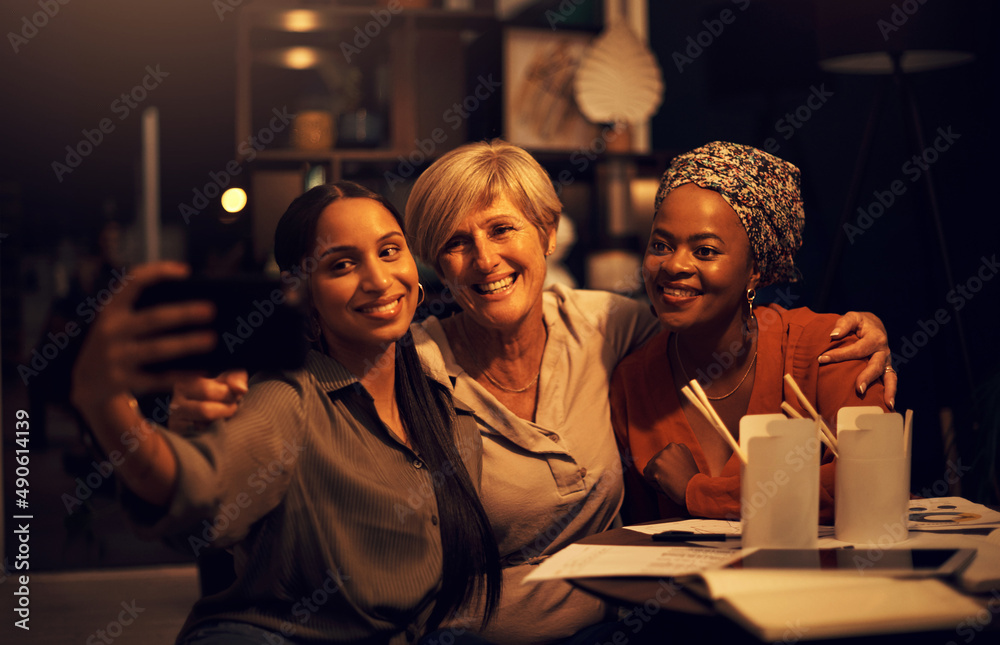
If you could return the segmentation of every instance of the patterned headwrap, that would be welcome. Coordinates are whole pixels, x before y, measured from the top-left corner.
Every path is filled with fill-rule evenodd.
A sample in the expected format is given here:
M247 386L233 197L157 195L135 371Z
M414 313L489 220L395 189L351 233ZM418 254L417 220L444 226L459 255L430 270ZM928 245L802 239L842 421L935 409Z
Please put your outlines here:
M694 183L700 187L718 192L735 211L746 229L754 256L761 274L759 287L779 282L792 282L798 280L798 272L793 263L793 256L801 245L804 213L800 189L800 171L796 166L763 151L746 145L716 141L675 157L661 179L655 202L656 211L669 192L685 183Z

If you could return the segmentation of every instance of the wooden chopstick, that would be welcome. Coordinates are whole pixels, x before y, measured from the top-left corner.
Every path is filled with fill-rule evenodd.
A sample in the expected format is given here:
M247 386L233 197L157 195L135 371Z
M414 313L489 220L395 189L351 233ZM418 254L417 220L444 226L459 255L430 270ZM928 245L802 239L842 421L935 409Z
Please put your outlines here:
M800 419L804 418L801 414L786 402L781 402L781 409L791 418L796 419ZM831 443L819 424L816 425L818 438L836 455L836 448Z
M911 440L912 430L913 412L911 408L905 412L904 421L903 449L908 457L911 453Z
M731 433L727 430L725 425L712 406L697 380L691 380L688 385L681 388L682 393L687 397L694 407L702 413L712 426L723 438L744 464L748 463L747 457Z
M806 397L791 375L786 373L784 377L785 382L790 386L800 403L819 425L821 430L829 441L828 445L833 452L835 457L839 457L839 454L836 437L829 428Z

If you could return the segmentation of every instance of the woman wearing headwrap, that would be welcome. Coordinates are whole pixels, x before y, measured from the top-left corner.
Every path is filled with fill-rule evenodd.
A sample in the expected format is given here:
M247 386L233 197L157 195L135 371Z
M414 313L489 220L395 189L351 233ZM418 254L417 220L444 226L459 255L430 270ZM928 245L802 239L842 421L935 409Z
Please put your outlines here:
M612 423L628 468L626 506L630 521L682 516L736 519L740 516L740 461L723 439L679 391L692 379L698 379L727 427L733 432L745 414L780 413L782 400L805 413L782 379L789 372L832 429L838 408L853 405L885 406L881 382L860 393L853 387L865 361L822 363L817 359L844 342L833 337L837 316L814 313L806 308L788 310L776 305L753 306L757 288L798 278L792 259L801 244L804 218L797 167L753 147L716 141L675 158L661 180L655 203L655 216L643 263L646 290L663 331L619 364L611 385ZM832 521L834 464L830 453L822 455L820 518Z

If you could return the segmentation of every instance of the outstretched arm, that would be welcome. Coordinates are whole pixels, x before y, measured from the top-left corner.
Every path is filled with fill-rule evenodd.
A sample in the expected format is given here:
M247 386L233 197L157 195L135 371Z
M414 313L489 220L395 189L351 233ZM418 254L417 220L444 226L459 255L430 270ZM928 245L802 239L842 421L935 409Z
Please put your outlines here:
M177 461L160 428L142 417L133 394L168 390L178 378L192 376L187 373L172 372L156 374L145 371L143 365L208 351L216 344L215 333L204 331L165 335L169 330L183 326L205 324L215 315L212 303L200 302L165 305L137 311L132 308L142 288L161 280L187 277L188 267L178 263L164 262L137 267L133 272L133 279L100 313L88 333L73 369L71 399L92 428L99 443L107 454L118 453L122 457L117 472L126 486L141 499L155 505L164 505L171 499L177 478Z
M848 312L837 320L831 339L835 340L846 337L852 333L857 334L857 341L830 351L819 357L819 363L840 362L850 360L869 358L868 366L858 375L855 385L859 394L863 394L870 385L882 378L885 390L885 402L889 408L893 409L897 386L897 376L891 365L891 357L886 330L881 320L870 312Z

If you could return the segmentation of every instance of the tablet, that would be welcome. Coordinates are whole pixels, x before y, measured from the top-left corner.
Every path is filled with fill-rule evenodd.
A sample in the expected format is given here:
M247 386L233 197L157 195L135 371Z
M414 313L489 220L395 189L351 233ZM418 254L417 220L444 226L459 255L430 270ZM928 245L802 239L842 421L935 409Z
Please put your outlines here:
M794 570L824 572L839 572L859 574L871 573L875 575L897 577L946 577L961 571L975 556L976 549L903 549L830 548L826 549L760 549L748 553L723 568L730 569L755 569Z

